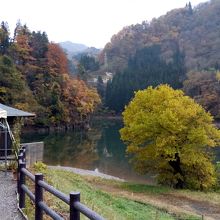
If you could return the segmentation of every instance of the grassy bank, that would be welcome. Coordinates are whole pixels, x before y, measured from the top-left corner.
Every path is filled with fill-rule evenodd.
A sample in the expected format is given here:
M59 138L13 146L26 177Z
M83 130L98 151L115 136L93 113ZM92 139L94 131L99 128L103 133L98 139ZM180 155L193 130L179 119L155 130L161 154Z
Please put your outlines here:
M163 187L149 186L137 184L126 183L98 178L96 177L80 176L70 172L51 169L49 170L45 169L44 172L46 181L61 191L67 194L72 191L81 191L81 202L107 219L116 220L145 220L149 219L156 220L170 220L179 219L190 220L202 219L197 214L197 216L192 213L187 214L180 211L173 211L147 200L139 198L138 195L149 195L156 198L159 195L172 194L172 190L168 188ZM52 195L45 193L45 198L44 198L49 205L66 219L68 219L68 206L61 201L56 199ZM29 203L26 210L30 219L32 219L33 211L32 205ZM82 216L82 219L88 219Z

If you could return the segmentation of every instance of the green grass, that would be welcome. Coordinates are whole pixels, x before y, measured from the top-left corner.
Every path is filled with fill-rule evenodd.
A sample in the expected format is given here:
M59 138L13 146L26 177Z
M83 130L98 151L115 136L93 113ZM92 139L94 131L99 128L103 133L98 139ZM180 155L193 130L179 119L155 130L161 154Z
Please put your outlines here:
M97 185L107 187L108 189L114 187L120 190L126 190L129 194L134 193L157 195L169 193L173 191L172 189L166 187L145 185L141 184L135 184L102 179L100 178L78 175L71 172L51 169L36 170L42 172L43 172L45 177L45 181L59 190L67 194L68 194L72 191L76 191L81 192L81 202L91 209L98 213L106 219L113 220L199 220L202 218L178 213L178 215L171 214L160 208L144 203L136 201L133 199L120 196L110 192L106 192L98 189ZM54 210L62 215L66 219L68 219L69 207L59 199L48 193L44 193L44 199L47 205L48 205ZM30 220L33 219L33 207L28 201L26 212ZM82 215L81 215L81 220L88 219ZM51 219L49 218L44 218L45 219Z
M160 186L148 185L141 184L129 183L126 182L121 184L121 188L135 193L141 193L158 194L167 193L171 191L171 189L167 187Z
M98 213L107 219L118 220L131 220L135 219L142 220L150 219L155 220L153 219L167 220L176 219L171 215L162 210L160 210L153 206L144 204L123 198L115 196L97 189L86 182L79 176L69 172L64 171L52 170L48 171L50 172L46 172L47 179L51 182L50 183L63 192L68 193L71 191L81 191L81 201L90 208ZM61 205L60 201L55 200L55 207L59 207L63 210L67 211L65 207Z

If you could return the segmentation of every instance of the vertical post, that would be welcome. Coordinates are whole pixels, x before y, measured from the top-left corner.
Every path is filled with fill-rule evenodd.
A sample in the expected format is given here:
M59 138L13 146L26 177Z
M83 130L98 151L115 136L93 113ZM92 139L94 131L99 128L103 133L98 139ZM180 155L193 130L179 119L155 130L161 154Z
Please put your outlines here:
M17 191L19 195L20 193L20 186L21 188L20 179L20 171L21 173L20 163L22 158L19 152L18 158L18 162L17 160L18 165L17 170Z
M22 162L24 162L24 153L23 149L20 149L19 152L19 154L21 158Z
M39 203L39 202L43 201L43 188L37 183L41 180L43 180L43 174L39 173L38 173L36 174L35 175L35 220L43 220L43 210L40 208Z
M27 162L26 161L26 148L24 147L22 147L23 153L23 161Z
M70 205L69 203L70 207L70 220L80 220L80 212L74 207L74 203L76 202L80 202L80 192L71 192L70 195Z
M7 128L5 125L4 129L5 137L5 145L4 143L5 147L5 153L4 151L5 157L5 175L7 175L7 152L8 154L7 150L8 151L7 147L8 149L7 136Z
M20 208L24 208L25 206L25 193L23 189L22 190L22 185L25 185L25 175L22 171L21 172L22 168L26 168L26 163L22 162L21 162L19 167L20 171L20 175L18 176L20 176L19 183L20 181L19 185L20 183L19 190L19 206Z
M19 150L18 159L18 165L17 172L18 170L17 175L18 175L17 182L17 191L20 195L20 186L21 188L20 176L21 170L20 163L24 161L22 161L22 155L23 157L22 152L23 151Z

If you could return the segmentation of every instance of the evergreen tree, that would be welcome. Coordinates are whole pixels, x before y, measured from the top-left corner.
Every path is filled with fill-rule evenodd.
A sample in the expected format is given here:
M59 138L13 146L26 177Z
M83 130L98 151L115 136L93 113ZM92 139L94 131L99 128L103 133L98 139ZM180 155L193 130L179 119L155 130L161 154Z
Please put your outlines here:
M32 56L35 58L40 60L41 61L46 57L46 53L48 50L48 45L49 41L46 33L45 32L41 33L40 31L37 32L33 31L31 35L30 41L30 45L32 49Z
M0 54L3 55L7 54L8 52L8 51L10 44L10 39L9 35L10 35L8 26L7 22L2 21L4 22L1 23L0 32Z
M83 65L79 63L77 66L77 74L78 78L86 82L87 82L87 74L85 69Z
M175 52L174 52L172 61L169 63L167 63L160 58L160 45L154 45L150 47L145 48L136 52L135 56L129 60L128 66L124 72L115 74L112 80L108 83L106 91L106 105L117 112L121 112L133 96L135 91L146 88L146 87L151 85L156 86L162 83L170 84L174 88L182 88L182 83L185 77L184 56L179 49L178 44L176 44Z
M193 13L193 11L192 6L190 1L188 5L189 13L191 16Z
M79 61L80 65L84 67L85 71L95 71L99 69L99 65L98 62L96 62L94 57L92 56L86 55L82 55Z
M97 90L101 98L103 99L105 95L105 87L101 76L98 76L97 85Z

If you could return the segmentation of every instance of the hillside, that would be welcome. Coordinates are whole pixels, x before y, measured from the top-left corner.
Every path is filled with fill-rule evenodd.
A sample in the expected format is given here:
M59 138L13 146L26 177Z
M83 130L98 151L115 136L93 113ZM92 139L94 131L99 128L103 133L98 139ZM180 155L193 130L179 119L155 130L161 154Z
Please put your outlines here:
M210 2L204 3L192 9L191 4L187 4L184 8L175 9L160 17L149 22L144 20L141 24L132 25L124 28L117 34L112 37L110 42L105 46L100 57L100 62L106 66L106 70L113 72L117 72L123 70L127 65L129 58L133 56L137 50L157 44L161 45L161 58L167 62L171 62L174 51L175 45L179 45L180 51L184 53L185 57L185 65L187 70L198 69L220 66L220 16L218 16L220 11L220 1L216 0L211 0Z

